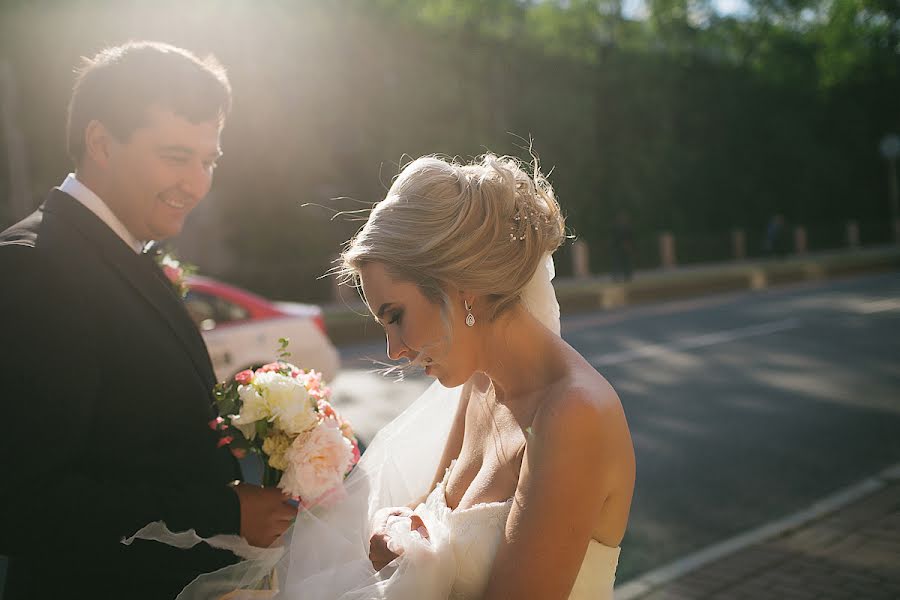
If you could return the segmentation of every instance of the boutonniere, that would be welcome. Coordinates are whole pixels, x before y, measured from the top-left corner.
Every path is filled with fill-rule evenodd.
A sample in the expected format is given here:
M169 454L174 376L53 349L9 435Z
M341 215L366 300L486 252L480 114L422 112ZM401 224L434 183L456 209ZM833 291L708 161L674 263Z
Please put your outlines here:
M194 274L197 270L196 266L181 261L177 259L170 253L161 252L154 257L158 265L168 279L171 283L176 294L183 299L187 294L189 287L186 281L188 276Z

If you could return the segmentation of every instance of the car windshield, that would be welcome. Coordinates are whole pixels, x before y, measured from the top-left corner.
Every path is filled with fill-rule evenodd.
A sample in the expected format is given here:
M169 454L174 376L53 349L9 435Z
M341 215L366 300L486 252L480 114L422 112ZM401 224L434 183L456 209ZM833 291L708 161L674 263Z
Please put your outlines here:
M246 308L215 295L191 289L185 297L185 304L192 319L201 331L208 331L223 324L246 320L251 316Z

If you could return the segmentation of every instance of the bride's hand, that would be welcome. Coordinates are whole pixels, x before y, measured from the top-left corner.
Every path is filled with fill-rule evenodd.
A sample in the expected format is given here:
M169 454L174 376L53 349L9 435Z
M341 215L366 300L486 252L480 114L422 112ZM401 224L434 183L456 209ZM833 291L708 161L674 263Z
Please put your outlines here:
M388 531L388 525L390 517L405 517L413 519L414 515L412 509L405 507L391 507L382 509L375 513L373 521L373 532L370 538L370 546L368 558L372 563L375 570L379 571L400 555L392 551L389 547L390 535Z

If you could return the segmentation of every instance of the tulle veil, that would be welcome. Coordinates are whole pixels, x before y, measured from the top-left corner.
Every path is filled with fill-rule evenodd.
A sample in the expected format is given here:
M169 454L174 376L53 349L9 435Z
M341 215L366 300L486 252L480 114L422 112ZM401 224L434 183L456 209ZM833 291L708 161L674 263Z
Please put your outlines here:
M182 547L203 543L232 550L246 559L239 563L198 577L177 596L177 600L242 599L279 598L294 600L352 600L373 599L396 600L446 600L452 586L455 569L451 552L442 551L440 532L433 532L428 543L408 546L402 555L382 571L375 572L368 557L368 545L374 513L382 507L405 505L429 493L460 399L461 388L445 388L436 381L406 410L378 433L345 483L343 498L329 505L300 510L296 522L274 547L262 550L250 548L243 540L234 536L223 536L202 540L192 532L170 533L162 523L154 523L138 532L133 538L151 539ZM522 303L542 323L557 334L561 331L559 307L551 281L555 274L552 256L547 253L522 293Z

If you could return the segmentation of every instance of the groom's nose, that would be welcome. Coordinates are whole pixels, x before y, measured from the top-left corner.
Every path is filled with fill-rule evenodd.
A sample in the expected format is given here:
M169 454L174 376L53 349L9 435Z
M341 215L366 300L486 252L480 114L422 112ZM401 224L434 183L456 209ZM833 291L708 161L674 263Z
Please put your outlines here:
M190 195L197 201L202 200L208 192L211 186L212 177L209 171L199 164L184 172L183 171L179 184L179 188L184 192Z

